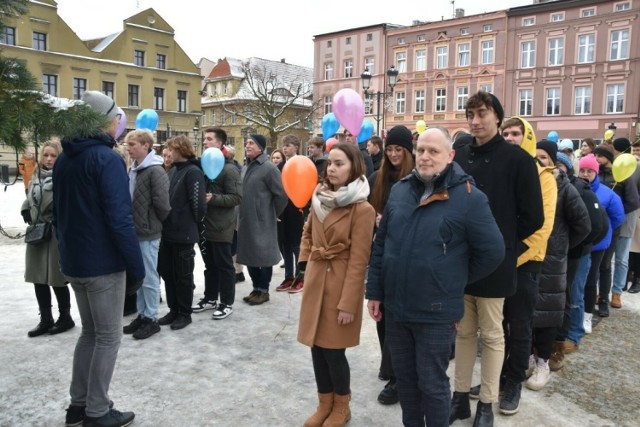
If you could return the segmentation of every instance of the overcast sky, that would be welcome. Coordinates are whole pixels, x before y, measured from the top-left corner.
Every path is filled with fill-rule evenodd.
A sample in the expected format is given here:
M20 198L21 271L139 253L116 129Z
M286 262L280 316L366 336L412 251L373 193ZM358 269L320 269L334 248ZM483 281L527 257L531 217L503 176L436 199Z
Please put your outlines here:
M285 58L288 63L304 66L313 67L313 36L326 33L382 23L410 25L413 20L432 21L451 18L455 7L465 9L465 15L476 14L530 4L533 0L456 0L454 5L451 0L393 0L388 2L369 0L350 1L346 0L256 0L234 1L174 0L57 0L59 15L82 39L101 37L121 30L123 20L152 6L174 29L176 40L194 62L198 62L202 56L214 61L225 56L238 58L259 57L271 60Z

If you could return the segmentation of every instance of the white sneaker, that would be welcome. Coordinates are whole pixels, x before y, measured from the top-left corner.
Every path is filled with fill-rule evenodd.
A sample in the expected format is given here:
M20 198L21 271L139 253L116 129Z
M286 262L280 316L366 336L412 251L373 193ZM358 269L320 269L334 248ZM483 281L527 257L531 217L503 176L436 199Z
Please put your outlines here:
M592 323L593 313L586 313L585 311L584 315L583 326L586 334L591 334L592 332Z
M224 304L220 303L215 311L213 312L212 317L214 320L218 320L223 319L229 316L233 311L232 306L228 306Z
M550 370L547 362L543 362L541 363L537 363L532 376L528 379L525 385L528 389L536 391L540 390L547 384L550 379Z
M195 314L196 313L208 310L213 310L217 309L218 305L218 302L214 300L214 301L209 300L205 298L202 298L198 303L193 306L192 305L192 310Z
M530 378L532 375L536 366L536 360L534 354L530 355L529 360L528 368L526 371L526 378Z

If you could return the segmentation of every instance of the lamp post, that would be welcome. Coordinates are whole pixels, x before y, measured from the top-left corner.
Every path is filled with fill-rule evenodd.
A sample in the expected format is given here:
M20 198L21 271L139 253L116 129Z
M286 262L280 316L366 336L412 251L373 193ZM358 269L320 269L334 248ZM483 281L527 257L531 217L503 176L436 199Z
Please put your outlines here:
M376 114L375 118L376 122L376 135L380 135L379 123L382 118L380 109L381 103L381 99L384 100L384 97L388 95L392 95L395 84L396 85L399 72L392 64L386 73L388 80L389 92L379 92L381 91L371 92L371 94L376 96ZM372 75L366 67L361 75L362 83L362 87L364 91L365 97L370 93L369 90L371 82Z
M197 153L197 149L199 140L199 128L196 126L193 127L194 139L194 148Z

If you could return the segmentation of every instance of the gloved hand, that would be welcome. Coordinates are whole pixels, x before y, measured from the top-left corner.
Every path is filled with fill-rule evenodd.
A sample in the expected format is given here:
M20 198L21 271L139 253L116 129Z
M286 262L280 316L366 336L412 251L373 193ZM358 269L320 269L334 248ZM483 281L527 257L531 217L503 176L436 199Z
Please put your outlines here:
M21 211L21 214L23 218L24 222L30 225L32 224L32 220L29 208Z
M143 283L143 279L131 279L129 275L127 275L126 284L126 294L129 296L136 294L137 292L141 287Z

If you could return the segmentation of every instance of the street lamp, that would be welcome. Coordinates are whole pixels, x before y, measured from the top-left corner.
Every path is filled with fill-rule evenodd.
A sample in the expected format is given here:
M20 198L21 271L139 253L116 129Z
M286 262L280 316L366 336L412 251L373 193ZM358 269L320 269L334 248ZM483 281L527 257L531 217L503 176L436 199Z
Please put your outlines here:
M193 127L194 139L194 148L196 151L197 153L197 149L199 140L199 128L196 126Z
M381 99L384 100L384 97L388 95L392 95L395 84L396 85L399 72L392 64L386 73L388 80L389 92L371 92L371 94L376 96L377 101L376 102L377 107L375 121L376 119L376 135L380 134L379 124L381 119L382 120L380 107L381 103ZM361 76L362 82L362 86L365 96L368 95L372 77L372 75L366 67Z

